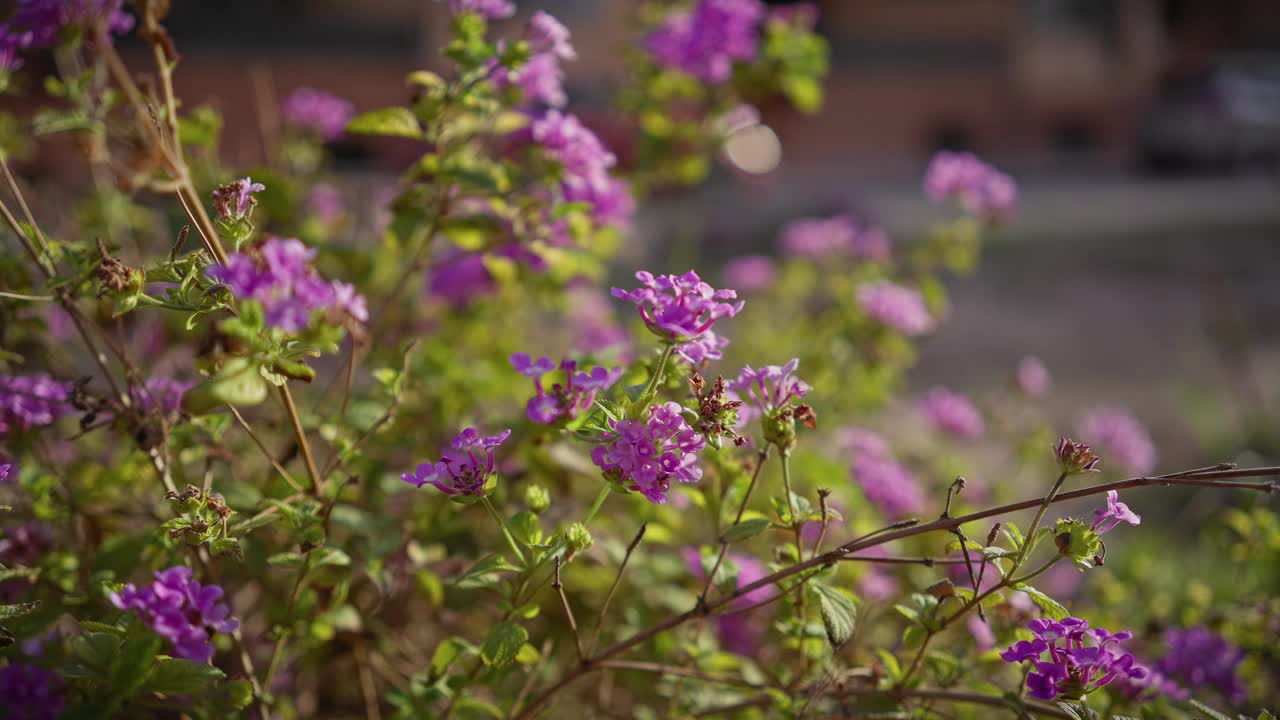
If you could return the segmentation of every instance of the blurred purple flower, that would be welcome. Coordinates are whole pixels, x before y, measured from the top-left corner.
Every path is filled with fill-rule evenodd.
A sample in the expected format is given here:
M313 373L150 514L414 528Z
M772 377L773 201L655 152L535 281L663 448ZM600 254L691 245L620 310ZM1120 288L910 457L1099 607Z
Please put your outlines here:
M320 220L324 225L331 226L341 221L346 211L344 199L338 187L330 183L321 182L314 185L308 194L306 204L307 212Z
M661 26L646 37L645 47L658 65L679 70L708 83L718 84L730 79L734 63L752 61L757 57L759 27L765 17L765 6L758 0L699 0L692 10L671 12Z
M627 225L634 210L629 188L625 182L611 176L609 171L616 163L616 157L606 148L597 135L584 125L577 116L551 109L534 118L528 130L529 137L544 148L546 153L561 164L562 172L560 180L561 191L566 202L586 202L592 204L595 220L602 224Z
M857 303L870 318L907 336L918 336L932 331L935 327L935 321L928 309L923 296L918 290L886 281L877 281L861 285L856 292Z
M1050 377L1046 368L1040 360L1033 356L1027 356L1020 361L1016 374L1017 385L1022 392L1029 397L1036 398L1043 396L1050 386Z
M281 113L285 122L298 128L312 132L322 140L328 142L335 140L340 137L354 113L354 109L351 103L329 92L307 87L301 87L294 90L283 102Z
M849 253L852 248L858 231L851 216L841 214L828 218L803 218L789 222L781 230L780 243L783 253L793 257L820 258Z
M443 299L452 305L459 307L467 305L479 296L489 294L495 291L497 286L486 266L483 253L459 252L451 256L447 256L434 264L428 276L428 291L432 295Z
M927 393L921 404L922 409L929 420L938 428L960 439L972 440L981 437L985 431L985 423L977 407L966 396L936 386Z
M924 189L929 198L937 202L954 199L967 211L988 219L1003 218L1012 213L1017 197L1017 188L1012 178L980 160L972 154L942 151L936 154L927 169L924 184Z
M559 368L564 376L564 383L556 382L548 390L543 386L542 377L556 369L556 365L546 356L534 360L526 353L517 353L510 356L510 362L517 371L533 379L536 393L527 403L527 417L533 422L544 424L571 421L590 409L598 393L614 384L621 375L622 369L618 367L610 369L595 367L586 372L577 372L577 362L566 359L561 361Z
M452 14L472 13L477 14L489 19L504 19L513 16L517 10L515 4L509 0L449 0L449 6Z
M17 662L11 662L0 670L0 715L11 720L53 720L63 711L65 700L62 694L63 684L59 676L39 666Z
M1170 629L1165 634L1166 654L1156 665L1160 671L1185 683L1188 688L1212 687L1220 692L1233 703L1240 703L1245 699L1246 689L1236 673L1237 668L1244 659L1244 652L1226 639L1204 627L1196 627L1187 629Z
M26 430L51 424L64 415L73 412L70 401L73 384L56 381L44 373L28 375L0 375L0 438L16 428Z
M758 652L764 629L747 613L731 613L718 618L718 635L721 647L735 654L750 657ZM769 572L760 561L749 555L729 552L725 558L738 568L735 588L742 588L767 576ZM768 599L772 592L769 585L755 589L734 600L730 607L743 608ZM702 564L700 552L694 548L685 548L682 553L690 570L700 582L705 582L706 572Z
M854 458L850 466L850 478L861 490L865 498L887 518L900 518L922 510L925 502L923 493L911 472L904 466L887 456L863 454Z
M314 312L321 310L336 312L364 323L368 318L364 298L355 292L352 286L337 281L327 282L318 276L311 264L317 253L297 239L270 237L258 247L232 254L225 265L210 265L205 273L216 282L227 286L235 297L244 300L254 300L262 303L267 323L290 333L300 332L309 325Z
M1103 406L1089 410L1080 426L1078 435L1097 448L1097 453L1109 463L1113 463L1125 471L1137 475L1145 475L1154 469L1156 462L1156 450L1145 427L1128 411L1117 407Z
M799 358L794 358L783 366L765 366L758 370L748 366L742 368L737 378L729 383L729 387L760 412L767 415L782 407L789 406L792 400L802 400L813 388L794 374L798 368Z
M14 13L7 22L0 23L0 69L15 70L24 64L20 53L52 47L57 43L63 28L72 25L93 26L103 21L108 35L124 34L134 27L134 18L123 10L123 0L17 0L14 4Z
M150 412L160 411L167 416L175 415L179 412L183 395L194 386L193 382L177 380L169 377L161 376L153 376L146 381L143 387L133 387L131 391L131 399L136 406Z
M748 255L731 259L725 265L721 273L725 284L732 286L740 292L745 293L768 290L773 284L776 276L776 264L771 258L761 255Z
M723 355L722 349L730 343L729 338L717 335L713 330L709 330L700 337L678 345L674 351L676 357L685 361L696 368L710 361L722 359Z

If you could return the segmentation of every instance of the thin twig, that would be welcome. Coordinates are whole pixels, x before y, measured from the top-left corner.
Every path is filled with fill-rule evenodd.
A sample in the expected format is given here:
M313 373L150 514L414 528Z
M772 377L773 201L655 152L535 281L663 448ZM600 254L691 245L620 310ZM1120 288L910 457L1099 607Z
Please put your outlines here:
M235 418L251 439L269 461L273 467L289 485L299 492L305 492L305 488L295 480L291 476L280 464L275 458L270 451L235 407L229 404L228 407Z
M632 540L627 547L617 573L604 601L599 610L590 645L593 652L598 643L600 633L609 607L616 591L619 586L631 555L642 540L647 528L647 522L643 522Z
M771 445L765 444L758 453L756 465L753 470L749 484L739 505L733 525L740 523L763 467L769 456ZM729 540L721 539L717 558L707 575L703 589L699 596L699 603L705 603L717 572L725 557L729 546Z
M563 588L561 580L561 559L558 555L554 560L554 570L552 586L558 593L564 608L571 631L574 637L577 653L580 663L586 664L588 659L574 615Z

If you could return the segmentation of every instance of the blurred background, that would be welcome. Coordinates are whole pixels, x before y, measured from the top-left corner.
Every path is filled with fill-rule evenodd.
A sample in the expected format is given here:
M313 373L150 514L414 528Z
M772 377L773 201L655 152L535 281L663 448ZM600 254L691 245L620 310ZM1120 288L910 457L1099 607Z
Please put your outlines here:
M923 388L940 381L973 394L1007 381L1022 355L1039 355L1055 376L1055 403L1068 422L1080 408L1103 403L1128 405L1151 426L1165 466L1208 453L1236 453L1244 436L1274 455L1280 339L1280 4L1273 0L830 0L820 3L819 30L831 41L832 63L823 112L806 116L781 105L761 108L767 132L722 158L708 182L694 189L649 198L620 265L676 272L694 265L710 277L724 260L743 253L773 253L778 227L796 217L846 211L887 228L896 243L910 243L938 214L920 192L919 177L936 149L969 149L1014 175L1021 183L1017 214L986 247L978 272L953 283L953 313L939 333L923 342L913 382ZM209 104L223 113L228 161L250 169L276 140L278 100L297 86L314 86L349 98L359 111L403 102L408 71L436 67L448 20L445 4L428 0L212 0L176 3L168 25L184 57L177 75L178 92L190 105ZM594 126L627 164L629 131L610 103L625 68L619 49L629 35L629 2L596 0L521 1L522 14L544 8L569 24L581 59L567 65L571 108ZM372 192L416 156L411 147L354 137L336 145L345 181ZM64 166L55 147L32 159L55 178ZM132 37L122 48L142 67L151 60Z

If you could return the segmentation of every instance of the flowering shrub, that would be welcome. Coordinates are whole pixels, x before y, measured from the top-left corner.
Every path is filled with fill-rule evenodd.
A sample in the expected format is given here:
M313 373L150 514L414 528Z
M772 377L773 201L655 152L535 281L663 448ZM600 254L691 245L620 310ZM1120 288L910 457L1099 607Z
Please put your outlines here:
M640 287L605 291L609 265L647 194L701 181L729 136L760 117L747 103L781 97L805 112L818 110L828 55L813 6L726 0L639 4L629 82L617 99L632 152L617 153L572 108L560 64L576 60L571 27L505 0L450 0L449 73L413 72L405 106L360 111L324 89L295 88L282 101L283 139L260 168L229 168L218 159L218 114L172 95L180 58L163 24L170 3L21 0L0 33L0 59L11 93L34 87L21 68L35 51L54 49L59 73L42 83L54 102L26 119L39 134L69 134L96 170L81 212L57 213L58 199L36 204L4 160L1 208L11 251L0 262L0 716L20 718L568 717L604 713L644 717L1102 717L1225 717L1214 706L1262 719L1276 699L1280 524L1268 501L1278 468L1223 465L1156 475L1156 445L1131 411L1100 403L1071 432L1057 432L1049 368L1031 356L1010 370L1010 392L990 397L937 387L919 397L903 389L917 346L948 319L945 278L972 269L984 236L1015 217L1017 190L1012 178L969 154L940 154L928 168L924 192L954 213L913 244L850 215L797 219L780 230L777 254L756 253L670 274L630 268ZM377 201L367 228L332 170L329 142L369 135L415 141L422 154ZM1211 489L1231 507L1199 504L1194 543L1161 504ZM112 44L135 27L155 56L151 79L141 83Z

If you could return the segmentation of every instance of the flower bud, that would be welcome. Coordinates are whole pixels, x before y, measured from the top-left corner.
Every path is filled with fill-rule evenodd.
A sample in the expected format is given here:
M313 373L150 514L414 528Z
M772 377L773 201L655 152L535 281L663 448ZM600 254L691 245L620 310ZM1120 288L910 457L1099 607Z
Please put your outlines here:
M202 490L192 485L188 485L181 493L174 491L167 491L166 497L175 513L182 514L194 512L204 504L205 499Z
M593 539L586 526L581 523L575 523L568 528L565 534L566 540L571 554L583 551L589 548L593 545Z
M551 499L547 489L539 485L530 485L525 488L524 495L524 502L530 511L536 514L539 514L545 511L551 503Z
M1100 460L1091 450L1090 446L1073 441L1065 437L1061 437L1055 449L1055 453L1063 472L1069 475L1087 472L1098 472L1096 467Z

